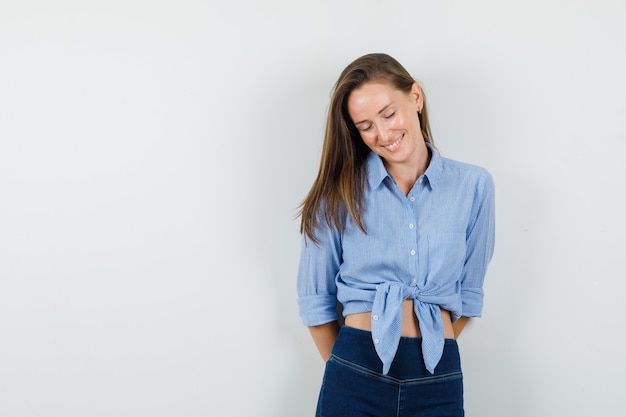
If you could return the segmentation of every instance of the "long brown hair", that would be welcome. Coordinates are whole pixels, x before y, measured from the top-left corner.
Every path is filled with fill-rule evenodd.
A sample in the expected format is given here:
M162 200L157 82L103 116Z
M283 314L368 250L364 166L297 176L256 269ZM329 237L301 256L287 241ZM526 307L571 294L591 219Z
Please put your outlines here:
M329 227L335 227L342 233L345 225L345 216L349 215L353 221L364 233L366 232L361 221L366 173L364 163L370 150L363 142L359 133L349 115L347 107L348 98L352 91L366 83L374 81L385 81L398 90L410 93L415 80L399 62L387 54L377 53L362 56L351 63L344 69L334 87L328 112L320 165L317 177L307 196L299 206L301 219L300 232L317 244L315 232L321 221L325 221ZM428 117L425 97L422 110L418 115L424 140L428 143L433 144Z

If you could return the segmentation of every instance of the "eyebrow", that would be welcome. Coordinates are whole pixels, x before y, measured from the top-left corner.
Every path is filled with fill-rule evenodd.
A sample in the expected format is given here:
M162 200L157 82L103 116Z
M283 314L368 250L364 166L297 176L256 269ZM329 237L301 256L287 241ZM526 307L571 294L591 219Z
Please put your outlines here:
M385 110L393 104L393 102L390 102L390 103L384 106L378 113L378 115L382 114ZM364 123L368 121L366 120L361 120L363 121L355 122L354 124L355 126Z

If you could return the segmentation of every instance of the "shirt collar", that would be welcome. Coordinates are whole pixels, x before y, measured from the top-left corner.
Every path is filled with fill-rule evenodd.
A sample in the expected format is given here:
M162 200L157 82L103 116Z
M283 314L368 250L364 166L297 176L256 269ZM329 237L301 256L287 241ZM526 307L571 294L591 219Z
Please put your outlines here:
M366 163L368 181L370 188L377 188L385 178L392 178L386 169L380 156L373 152L370 152L367 158ZM436 149L431 144L425 143L431 154L431 157L429 165L423 175L429 182L431 189L435 187L441 177L443 169L443 160Z

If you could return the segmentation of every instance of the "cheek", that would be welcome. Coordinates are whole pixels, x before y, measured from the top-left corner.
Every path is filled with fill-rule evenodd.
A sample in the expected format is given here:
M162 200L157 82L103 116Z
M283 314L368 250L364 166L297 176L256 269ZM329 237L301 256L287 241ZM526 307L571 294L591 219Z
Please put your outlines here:
M360 136L364 143L369 147L370 147L374 144L376 139L374 134L361 132Z
M402 114L398 114L390 123L393 128L395 128L399 129L404 128L407 126L407 120L406 116Z

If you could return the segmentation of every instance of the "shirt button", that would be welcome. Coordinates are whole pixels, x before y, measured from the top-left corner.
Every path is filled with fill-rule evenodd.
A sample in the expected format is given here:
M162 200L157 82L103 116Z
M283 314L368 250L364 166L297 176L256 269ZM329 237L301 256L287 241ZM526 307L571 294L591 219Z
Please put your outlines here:
M414 228L414 224L410 223L412 224L409 224L409 228L412 229Z
M411 280L412 284L416 284L417 280L414 278L413 280L412 278L412 282Z
M420 178L418 181L418 183L422 183L423 182L423 178Z
M379 289L379 285L376 285L375 289L378 290Z
M373 315L372 318L374 321L378 320L378 316L377 315Z
M410 197L410 201L413 202L415 201L415 197Z
M374 343L377 344L380 342L379 339L374 339Z
M416 253L416 251L415 250L411 250L410 254L413 255L417 254Z

